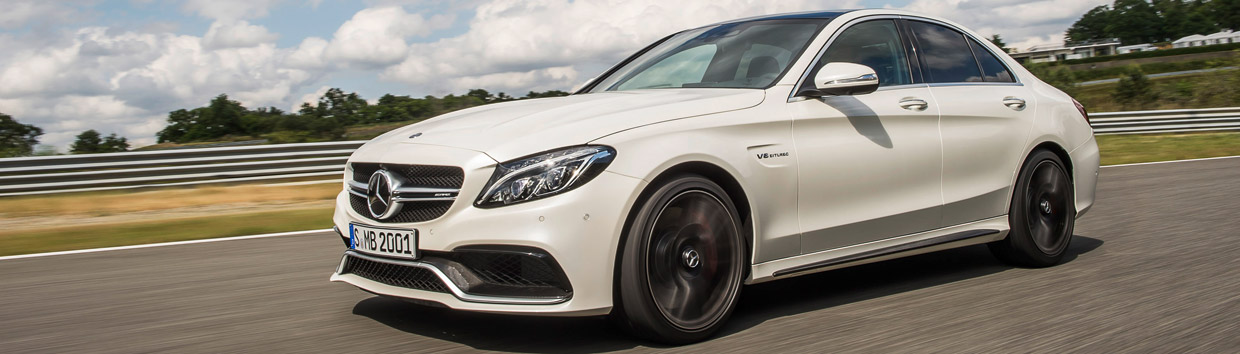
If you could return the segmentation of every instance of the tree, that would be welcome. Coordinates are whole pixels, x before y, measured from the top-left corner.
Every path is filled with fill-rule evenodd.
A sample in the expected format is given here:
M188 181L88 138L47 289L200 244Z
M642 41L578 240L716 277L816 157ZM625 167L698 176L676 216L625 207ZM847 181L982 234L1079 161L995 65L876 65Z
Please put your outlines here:
M70 146L70 153L76 154L97 153L102 143L102 139L100 133L92 129L93 130L87 130L76 136L76 141Z
M70 153L75 154L104 153L109 152L120 152L127 151L129 147L127 139L123 137L119 137L114 133L106 137L101 137L101 134L95 130L91 129L83 132L76 136L76 140L71 146Z
M0 157L5 157L28 156L32 154L33 148L38 142L38 137L43 134L43 130L32 125L19 123L10 116L6 114L0 113Z
M1138 66L1133 65L1129 68L1123 77L1120 78L1115 90L1111 95L1113 99L1130 107L1141 108L1146 108L1152 106L1154 102L1158 100L1158 95L1154 91L1151 83Z
M1146 0L1115 0L1112 9L1113 13L1110 17L1110 22L1106 29L1110 37L1119 38L1122 44L1131 44L1148 43L1166 40L1164 32L1164 20L1153 6Z
M1208 7L1203 10L1214 15L1214 20L1221 28L1225 28L1240 31L1240 0L1212 0L1208 3Z
M1008 48L1004 42L998 34L993 34L989 39L990 42L1000 48L1006 53L1010 53L1012 51Z
M125 137L120 137L113 133L104 138L101 148L102 152L120 152L129 151L130 145Z
M1203 2L1199 0L1153 0L1152 4L1164 21L1164 26L1160 29L1165 40L1173 40L1194 34L1205 34L1217 32L1219 28L1211 11L1211 3Z
M1090 10L1074 23L1067 31L1065 35L1065 41L1070 42L1076 42L1100 39L1109 38L1107 27L1111 22L1112 10L1106 5L1100 5Z
M1059 89L1070 96L1075 96L1077 92L1077 80L1073 71L1063 66L1053 65L1046 63L1032 64L1028 68L1033 74L1045 82Z

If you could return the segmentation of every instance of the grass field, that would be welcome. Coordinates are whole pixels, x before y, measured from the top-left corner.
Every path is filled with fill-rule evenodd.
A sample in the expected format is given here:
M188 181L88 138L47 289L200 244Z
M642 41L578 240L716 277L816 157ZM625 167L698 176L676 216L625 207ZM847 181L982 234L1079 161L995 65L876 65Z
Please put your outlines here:
M1113 98L1112 93L1116 91L1117 84L1113 83L1079 86L1073 96L1091 112L1110 112L1144 110L1203 108L1230 107L1240 106L1240 70L1225 70L1216 72L1181 75L1175 76L1150 78L1151 89L1158 96L1155 100L1136 105L1122 103Z
M1240 132L1218 132L1216 133L1153 134L1115 135L1097 136L1103 165L1107 165L1148 162L1240 155Z
M332 208L285 210L239 214L229 214L151 221L60 227L0 232L0 256L105 247L213 238L278 232L330 228Z
M106 247L327 228L331 226L332 200L342 187L335 183L304 185L268 186L252 185L163 190L140 192L118 192L0 198L0 222L10 222L0 236L0 256L91 248ZM1103 165L1240 155L1240 132L1143 135L1111 135L1098 137ZM21 226L21 220L43 220L54 218L50 224ZM233 207L244 212L229 212Z

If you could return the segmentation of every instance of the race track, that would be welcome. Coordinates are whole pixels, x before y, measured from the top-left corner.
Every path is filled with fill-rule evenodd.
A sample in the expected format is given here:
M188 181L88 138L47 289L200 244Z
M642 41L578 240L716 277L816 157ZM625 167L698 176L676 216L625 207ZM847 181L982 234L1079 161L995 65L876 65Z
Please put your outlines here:
M718 338L685 348L666 348L632 340L600 318L542 318L465 313L424 307L375 297L346 284L327 282L343 248L334 234L279 237L8 260L0 261L0 353L50 352L129 353L139 352L284 353L520 351L524 352L677 351L721 353L848 352L1240 352L1240 158L1103 168L1095 208L1079 222L1065 264L1049 269L1016 269L996 262L981 245L746 287L736 314Z

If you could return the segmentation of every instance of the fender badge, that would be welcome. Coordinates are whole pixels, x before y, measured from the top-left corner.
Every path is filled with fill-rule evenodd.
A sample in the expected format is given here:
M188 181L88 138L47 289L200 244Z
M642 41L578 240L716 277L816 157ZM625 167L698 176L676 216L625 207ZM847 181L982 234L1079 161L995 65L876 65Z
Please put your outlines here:
M408 137L411 139L416 138L422 135L424 133L418 132L420 133L416 133Z

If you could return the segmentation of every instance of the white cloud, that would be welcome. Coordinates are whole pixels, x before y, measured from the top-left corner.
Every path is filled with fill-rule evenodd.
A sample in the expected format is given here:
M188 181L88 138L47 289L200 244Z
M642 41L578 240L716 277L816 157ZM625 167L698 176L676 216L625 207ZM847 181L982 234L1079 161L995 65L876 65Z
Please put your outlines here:
M79 3L83 1L62 2L58 1L19 1L5 0L3 4L3 11L0 11L0 28L7 29L12 29L35 23L61 23L69 21L80 16L79 12L73 7L74 3Z
M280 35L268 31L264 26L252 25L245 21L240 21L234 22L221 20L213 22L204 37L204 43L207 48L215 49L226 48L242 48L258 46L260 44L274 42Z
M312 105L317 105L318 101L331 87L327 86L321 86L316 90L310 93L304 95L298 100L293 103L289 108L288 112L295 112L299 111L303 103L308 103Z
M408 54L407 37L424 37L436 30L449 27L455 18L450 15L436 15L426 18L419 14L408 13L401 7L390 6L365 9L357 13L337 30L325 53L329 59L367 67L380 67L397 63L405 59Z
M219 20L234 20L258 18L264 17L268 15L270 9L283 0L186 0L182 6L183 10L194 13L207 18Z
M382 78L406 83L435 92L457 91L480 87L471 85L489 84L498 87L522 88L545 87L553 83L562 90L577 84L578 72L592 75L637 49L673 32L730 19L765 14L822 9L816 1L783 1L777 2L733 0L685 2L643 1L580 1L550 0L525 2L497 0L478 5L467 33L431 43L416 43L409 46L409 55L398 65L387 67ZM832 5L856 8L856 0Z
M66 34L66 38L43 47L0 54L0 112L13 115L22 122L42 127L48 133L40 141L63 147L80 131L90 129L127 135L136 143L153 143L153 134L163 127L168 111L202 106L214 96L224 93L250 107L274 105L283 107L293 100L303 87L319 81L324 72L289 67L285 64L293 49L281 49L270 43L245 42L246 36L229 36L241 32L216 31L213 39L192 36L119 31L101 27L88 27ZM239 22L240 26L258 27Z

